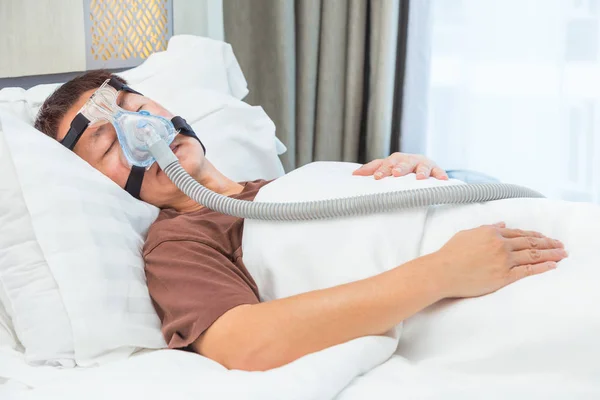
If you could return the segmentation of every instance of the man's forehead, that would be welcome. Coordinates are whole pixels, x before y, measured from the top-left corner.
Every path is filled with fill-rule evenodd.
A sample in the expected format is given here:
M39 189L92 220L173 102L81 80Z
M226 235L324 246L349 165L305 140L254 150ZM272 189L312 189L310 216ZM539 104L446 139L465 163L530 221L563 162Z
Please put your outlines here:
M78 99L65 113L63 118L59 124L59 128L57 138L59 141L64 139L68 131L73 120L86 102L97 89L98 88L94 88L82 93Z
M90 98L100 87L98 87L82 93L78 100L72 105L66 113L60 125L57 139L60 141L66 136L72 122L82 108ZM137 98L143 98L144 96L137 94L124 91L118 91L117 96L117 100L121 107L136 107L135 103L131 103L131 100ZM105 130L98 129L98 126L90 126L84 131L86 137L91 137L98 138Z

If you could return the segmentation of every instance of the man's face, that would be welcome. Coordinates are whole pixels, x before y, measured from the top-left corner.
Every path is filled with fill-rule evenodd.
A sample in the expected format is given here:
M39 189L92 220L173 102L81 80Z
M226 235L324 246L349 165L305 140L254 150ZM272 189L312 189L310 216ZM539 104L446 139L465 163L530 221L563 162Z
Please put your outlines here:
M91 126L86 129L74 149L75 153L120 186L124 188L130 172L131 167L124 162L125 158L119 144L114 126L110 122L96 126ZM170 202L179 192L178 190L159 167L156 162L145 172L140 197L145 201L161 208L169 206ZM196 139L182 135L176 135L171 147L184 169L193 176L197 176L205 161L202 147ZM173 115L157 103L141 95L120 91L118 97L117 104L124 109L130 111L138 111L145 110L153 114L171 119ZM58 126L58 140L62 140L66 135L73 119L95 90L90 90L82 95L79 99L66 113Z

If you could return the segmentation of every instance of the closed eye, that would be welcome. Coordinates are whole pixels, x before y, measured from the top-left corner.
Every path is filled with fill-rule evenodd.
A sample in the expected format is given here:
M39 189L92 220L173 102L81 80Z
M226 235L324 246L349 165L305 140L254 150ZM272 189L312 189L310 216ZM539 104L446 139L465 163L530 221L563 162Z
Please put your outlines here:
M108 148L104 154L105 157L111 150L112 150L115 145L117 141L117 139L115 139Z

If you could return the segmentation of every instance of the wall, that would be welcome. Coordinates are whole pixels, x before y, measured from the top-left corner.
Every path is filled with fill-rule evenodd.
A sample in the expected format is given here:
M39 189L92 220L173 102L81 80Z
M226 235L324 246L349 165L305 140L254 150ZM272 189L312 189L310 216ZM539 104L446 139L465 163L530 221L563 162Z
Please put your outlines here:
M85 69L85 43L83 13L83 4L81 0L0 0L0 56L0 77L11 77L31 75L63 73L74 71L80 71Z
M0 89L4 87L22 87L27 88L42 83L63 82L86 70L83 0L0 0ZM222 7L222 0L173 0L173 16L174 34L190 34L209 37L219 40L224 39Z
M173 0L174 24L174 34L190 34L208 37L218 40L224 40L223 13L223 9L222 0Z

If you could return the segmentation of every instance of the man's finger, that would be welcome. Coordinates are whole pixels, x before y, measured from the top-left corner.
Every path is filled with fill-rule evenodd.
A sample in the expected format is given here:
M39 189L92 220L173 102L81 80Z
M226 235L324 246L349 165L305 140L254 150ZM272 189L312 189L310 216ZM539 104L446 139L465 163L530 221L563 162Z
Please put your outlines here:
M503 222L498 222L500 223L491 224L481 225L479 228L503 228L507 225ZM474 228L477 229L479 229L478 228Z
M403 160L395 165L392 173L396 177L404 176L414 172L418 162L419 161L415 159L410 157Z
M381 165L374 174L375 179L381 179L392 175L392 170L394 166L394 163L389 159L385 159Z
M512 283L529 276L540 274L557 268L557 263L552 261L547 262L532 264L522 265L512 268L509 273L508 277L509 283Z
M564 244L560 241L545 237L541 238L529 236L525 237L519 237L508 239L507 242L510 247L513 251L519 251L529 249L553 249L564 248Z
M430 177L432 169L430 165L426 163L421 163L417 166L416 171L417 180L418 179L426 179Z
M365 164L353 172L353 175L366 176L370 176L374 174L377 169L381 166L384 160L380 159L377 159Z
M540 238L545 237L545 236L538 232L533 231L529 231L517 229L504 228L499 230L502 236L506 238L529 237L535 237Z
M558 262L567 257L567 252L561 248L559 249L529 249L513 252L511 255L511 260L515 266L548 262Z
M449 178L446 172L441 168L437 166L433 168L430 175L439 180L448 180Z

